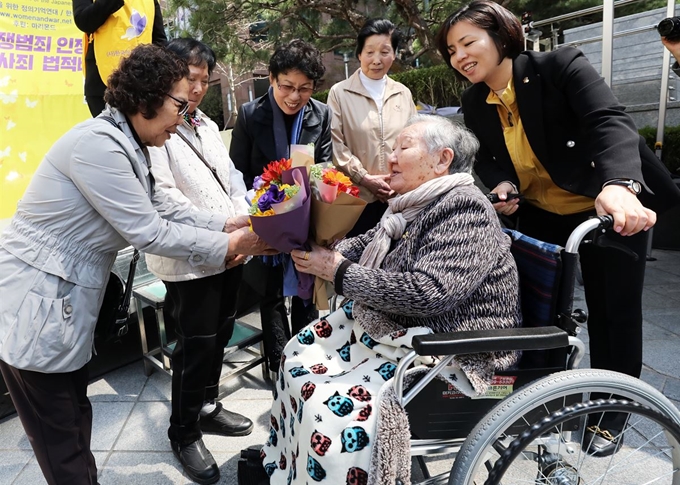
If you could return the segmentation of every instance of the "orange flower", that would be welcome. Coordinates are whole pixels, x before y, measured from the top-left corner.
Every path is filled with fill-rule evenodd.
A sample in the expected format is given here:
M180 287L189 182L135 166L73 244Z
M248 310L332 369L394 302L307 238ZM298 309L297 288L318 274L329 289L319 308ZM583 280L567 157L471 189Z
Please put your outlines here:
M281 185L282 172L291 168L291 160L283 158L278 161L271 162L265 167L263 175L261 177L265 182L270 183L274 182Z
M336 170L332 169L328 169L324 171L322 179L323 183L332 186L344 185L345 186L351 186L352 184L350 179L344 174Z

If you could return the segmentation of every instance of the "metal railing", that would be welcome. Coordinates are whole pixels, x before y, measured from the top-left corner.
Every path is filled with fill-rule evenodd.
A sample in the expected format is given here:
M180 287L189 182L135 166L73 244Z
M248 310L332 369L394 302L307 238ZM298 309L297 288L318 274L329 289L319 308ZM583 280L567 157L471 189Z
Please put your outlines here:
M544 26L550 26L550 40L548 50L564 46L580 46L601 41L603 45L602 54L602 75L611 87L613 39L656 30L656 25L650 25L638 27L617 32L613 32L614 16L614 9L641 1L642 0L604 0L602 5L596 6L542 20L534 21L529 24L530 29L537 29ZM593 14L603 12L603 31L602 35L562 43L558 44L558 31L556 24L563 21L571 20ZM664 48L661 68L661 84L656 141L656 155L660 158L662 153L667 104L669 100L669 83L671 60L669 51ZM666 17L673 17L675 13L675 0L668 0L666 12ZM542 40L532 39L535 46Z

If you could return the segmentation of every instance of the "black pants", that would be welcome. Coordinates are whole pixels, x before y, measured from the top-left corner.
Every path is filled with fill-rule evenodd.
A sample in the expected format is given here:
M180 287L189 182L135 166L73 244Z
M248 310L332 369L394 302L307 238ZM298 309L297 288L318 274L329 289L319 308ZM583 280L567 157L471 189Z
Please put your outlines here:
M206 400L213 400L218 397L219 381L222 368L224 349L233 333L236 310L237 294L242 274L242 266L238 266L220 274L203 278L178 282L164 282L167 289L164 310L164 319L176 329L177 342L172 357L172 409L168 434L171 440L179 441L183 445L192 443L202 437L199 422L201 408Z
M367 204L361 214L354 226L346 236L347 237L354 237L365 233L376 226L380 221L384 212L388 209L388 204L380 201L374 201L374 202Z
M642 366L642 295L646 262L646 252L649 233L642 232L632 236L621 236L609 230L607 236L614 241L627 247L639 256L636 262L632 257L615 248L602 248L590 244L582 245L579 251L588 313L588 327L591 367L616 371L639 378ZM524 203L519 210L519 231L534 238L560 245L565 245L569 234L576 226L590 217L594 212L563 216L547 212Z
M88 376L87 365L73 372L61 373L42 373L17 369L0 360L0 369L19 417L33 449L38 463L46 480L49 485L97 485L97 470L94 457L91 450L92 409L87 394Z
M281 356L285 346L292 336L296 334L309 323L318 318L318 312L311 302L307 305L297 296L292 297L291 308L291 320L292 334L289 326L283 293L283 265L267 266L265 293L260 303L260 312L263 335L263 345L271 371L278 371Z

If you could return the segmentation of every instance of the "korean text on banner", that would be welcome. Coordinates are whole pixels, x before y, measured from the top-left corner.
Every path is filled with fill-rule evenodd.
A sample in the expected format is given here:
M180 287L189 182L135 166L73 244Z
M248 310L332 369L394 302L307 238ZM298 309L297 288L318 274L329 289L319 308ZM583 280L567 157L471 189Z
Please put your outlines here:
M11 217L32 175L46 152L58 138L75 124L89 117L89 112L83 98L82 53L82 33L76 27L73 20L71 0L0 0L0 219Z

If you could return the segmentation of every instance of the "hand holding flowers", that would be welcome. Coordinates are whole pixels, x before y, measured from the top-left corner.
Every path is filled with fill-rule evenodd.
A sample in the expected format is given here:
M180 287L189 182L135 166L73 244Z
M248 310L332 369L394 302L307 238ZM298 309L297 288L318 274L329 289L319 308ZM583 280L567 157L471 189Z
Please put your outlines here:
M326 281L333 281L336 269L345 258L339 252L322 247L313 243L311 245L311 251L295 250L290 253L295 264L295 268L300 272L314 275ZM307 259L304 258L307 254Z
M243 227L249 227L250 221L249 216L245 215L240 215L242 216L237 216L227 219L222 232L229 233Z
M354 186L349 178L330 164L318 164L311 167L310 172L311 187L314 195L311 210L311 230L314 242L318 245L326 247L345 236L354 226L367 203L358 197L359 193L358 187ZM328 309L328 299L325 284L322 280L331 281L333 275L321 275L313 272L320 277L315 280L314 291L314 302L320 310ZM307 271L305 268L299 271Z
M279 253L256 234L251 231L249 227L243 227L229 233L229 240L227 254L225 260L227 264L238 255L246 254L247 255L273 255Z

